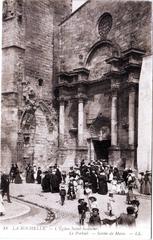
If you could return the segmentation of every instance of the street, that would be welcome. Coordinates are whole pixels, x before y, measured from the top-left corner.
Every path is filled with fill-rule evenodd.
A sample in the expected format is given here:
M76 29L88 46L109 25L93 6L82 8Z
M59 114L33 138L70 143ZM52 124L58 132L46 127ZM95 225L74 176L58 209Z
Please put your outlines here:
M45 223L45 220L47 216L47 212L46 210L35 206L30 204L24 203L20 201L13 199L11 204L9 204L6 202L4 202L4 204L6 208L6 215L2 216L0 219L0 223L12 225L19 224L26 225L31 224L31 223L35 225Z
M77 208L78 204L78 200L76 199L72 201L66 199L63 207L60 203L60 198L58 193L49 193L51 192L46 193L42 192L41 185L37 184L27 184L25 183L21 184L17 184L11 183L10 188L10 194L24 202L21 202L25 207L29 206L26 202L30 202L35 204L38 206L46 207L52 210L55 214L55 220L50 223L53 225L63 225L69 224L78 225L78 212ZM30 210L27 214L23 212L23 216L15 217L14 220L4 220L6 224L20 224L24 223L39 224L43 222L46 217L47 211L39 208L33 205L30 205ZM137 194L137 198L140 202L139 214L137 220L137 224L146 224L149 230L151 223L151 196ZM127 206L125 202L127 196L123 195L114 194L114 199L115 201L113 209L113 214L118 217L122 212L126 212L126 208ZM108 195L100 195L96 193L94 195L97 199L98 204L100 211L100 215L101 219L106 218L107 207ZM11 198L12 202L9 207L14 204L13 208L15 212L20 212L17 204L20 202L13 198ZM6 216L7 214L7 209L8 203L4 200L4 204L6 208ZM22 218L26 220L24 222Z

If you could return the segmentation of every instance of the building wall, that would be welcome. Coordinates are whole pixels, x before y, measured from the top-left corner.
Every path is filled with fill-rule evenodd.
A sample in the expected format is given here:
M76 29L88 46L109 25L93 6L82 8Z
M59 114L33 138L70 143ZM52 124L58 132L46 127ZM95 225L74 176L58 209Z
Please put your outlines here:
M8 0L7 10L4 17L4 11L3 16L2 39L2 110L1 112L2 116L1 125L2 139L1 144L2 148L1 149L1 153L2 169L8 172L10 167L11 163L17 161L17 148L18 126L18 108L20 100L20 95L18 91L20 87L21 79L23 75L23 66L24 44L24 20L20 22L18 17L18 13L21 9L15 0L12 1Z
M151 2L129 1L98 1L87 1L83 6L60 25L60 33L61 39L59 65L60 65L60 71L69 72L73 71L74 69L84 67L90 70L88 81L101 80L105 73L110 72L110 66L105 60L109 58L114 54L122 57L124 51L131 48L141 49L145 51L146 55L151 53ZM135 158L135 150L137 143L137 110L138 104L137 93L136 91L135 110L135 139L133 149L130 149L129 144L128 127L129 115L129 100L128 87L124 88L121 87L118 94L117 107L117 116L118 122L117 126L118 130L117 135L117 142L118 148L114 149L115 155L112 155L115 161L121 162L119 164L125 167L125 159L130 162L128 167ZM89 147L90 143L86 139L90 139L91 135L88 122L90 122L96 118L100 112L111 121L111 84L105 82L99 87L92 86L88 86L86 91L87 99L84 108L84 145ZM109 13L112 17L112 25L110 30L108 33L104 22L102 26L105 36L99 34L98 30L99 18L105 13ZM65 118L67 122L65 124L65 132L67 132L69 128L69 123L68 112L65 110ZM73 135L73 138L69 136L69 143L66 147L71 147L71 141L76 144L76 153L77 151L77 143ZM121 82L121 85L128 84L128 73ZM73 114L76 119L78 114ZM77 107L75 107L73 111L77 111ZM124 161L119 160L123 157ZM69 104L66 108L70 108ZM108 85L105 88L104 85ZM76 139L78 137L76 133ZM136 166L134 161L134 167Z
M139 93L139 108L138 113L139 111L138 120L138 149L137 153L138 163L138 168L142 171L148 170L151 171L152 165L152 114L152 55L148 56L143 59L142 68L140 76ZM148 73L146 76L146 72Z
M62 164L66 158L66 165L86 155L86 149L82 149L83 153L76 152L77 140L77 100L68 102L66 106L65 119L65 146L72 148L67 152L58 152L58 108L55 108L54 93L54 89L57 84L56 74L60 71L72 71L74 68L85 67L90 70L89 79L91 81L101 77L105 73L109 70L109 65L105 63L105 59L110 57L114 50L113 45L117 48L120 54L131 46L145 50L148 55L151 51L151 2L123 1L104 1L96 0L88 1L74 13L70 17L66 17L71 13L72 8L72 4L71 0L45 0L41 1L29 0L18 1L16 0L8 0L8 11L3 22L3 37L2 41L3 52L2 75L2 161L4 169L8 169L12 161L15 162L29 161L28 158L33 162L43 166L55 162L61 154ZM87 124L88 119L94 119L100 112L110 120L111 114L111 96L109 91L111 87L108 82L106 89L87 87L87 93L88 99L84 103L84 145L88 146L86 140L89 136L89 130ZM91 50L94 44L101 40L98 30L98 21L101 15L106 12L110 13L113 20L111 29L107 35L108 43L95 48L91 55ZM128 109L124 110L127 105L127 94L120 93L118 104L119 106L118 119L125 119L119 126L118 138L125 146L127 143L127 130L123 123L127 121ZM31 139L28 144L24 142L25 136L25 124L30 118L36 120L31 123L27 131ZM19 132L22 131L23 146L20 150L22 156L19 160L17 147L19 140ZM29 114L29 108L33 113Z
M48 165L56 161L58 142L58 124L57 122L58 114L53 105L53 97L54 71L55 65L54 61L57 57L54 47L58 49L59 40L54 31L59 23L71 12L71 0L58 1L48 0L39 1L31 0L25 1L7 0L7 12L4 11L3 26L3 59L2 82L2 91L3 95L2 100L2 155L3 169L9 169L12 162L17 162L20 166L25 165L28 161L38 164L41 166ZM27 129L24 129L30 118L35 120L35 125L32 121ZM29 142L24 143L28 135L30 137ZM18 152L18 145L20 145L20 155ZM39 140L43 134L43 141ZM19 133L22 135L19 140ZM32 114L28 113L32 110Z
M136 47L144 49L149 54L151 47L151 2L127 1L105 1L103 2L98 0L96 1L88 1L84 6L61 25L61 60L64 70L70 71L71 70L85 64L88 54L91 48L96 42L100 40L100 36L98 30L97 24L99 19L103 13L107 12L111 14L113 21L112 27L106 38L113 42L118 44L123 51L130 47L130 41L132 40ZM80 54L81 56L82 59L80 61Z

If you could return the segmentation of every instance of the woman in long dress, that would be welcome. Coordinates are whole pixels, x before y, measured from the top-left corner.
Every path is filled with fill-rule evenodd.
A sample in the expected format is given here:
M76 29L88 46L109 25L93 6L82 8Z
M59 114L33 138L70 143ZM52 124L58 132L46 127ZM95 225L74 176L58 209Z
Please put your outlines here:
M140 172L138 176L139 186L139 192L142 194L144 194L144 172Z
M102 170L99 175L98 178L99 188L98 193L102 195L106 195L108 191L108 188L106 175L103 170Z
M97 176L95 171L93 170L92 169L91 174L90 180L91 184L92 192L95 193L97 192Z
M38 184L41 184L42 172L40 167L38 167L37 175L36 179Z
M22 179L20 175L19 169L17 169L16 174L15 180L15 184L21 184L22 183Z
M144 194L149 195L151 194L151 183L149 173L149 171L146 171L144 178Z

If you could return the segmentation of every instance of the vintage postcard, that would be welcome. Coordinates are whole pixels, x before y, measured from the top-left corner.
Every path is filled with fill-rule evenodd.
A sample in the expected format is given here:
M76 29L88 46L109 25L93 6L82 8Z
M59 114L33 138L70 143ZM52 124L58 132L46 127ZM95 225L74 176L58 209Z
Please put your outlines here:
M143 240L152 238L151 218L152 206L152 166L151 162L152 150L152 1L135 0L1 0L1 48L1 153L0 176L0 239L69 239L126 239Z

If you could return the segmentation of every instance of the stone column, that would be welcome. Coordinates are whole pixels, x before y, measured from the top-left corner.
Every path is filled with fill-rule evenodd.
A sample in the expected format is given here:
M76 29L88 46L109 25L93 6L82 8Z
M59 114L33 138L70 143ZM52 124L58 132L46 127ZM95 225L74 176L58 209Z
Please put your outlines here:
M60 101L59 112L59 145L62 146L64 145L64 135L65 121L65 105L64 100L62 100Z
M112 93L112 98L111 113L111 144L112 146L116 146L117 144L117 90L114 90Z
M129 90L129 110L128 114L129 122L129 129L128 133L129 133L128 137L128 141L129 145L133 146L135 143L135 104L136 94L134 86L133 88L132 86Z
M94 161L95 159L95 150L94 149L93 140L91 138L90 145L90 157L91 159L89 160Z
M80 98L78 100L78 146L83 146L83 135L84 119L84 113L83 104L83 100L84 99Z

